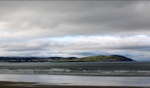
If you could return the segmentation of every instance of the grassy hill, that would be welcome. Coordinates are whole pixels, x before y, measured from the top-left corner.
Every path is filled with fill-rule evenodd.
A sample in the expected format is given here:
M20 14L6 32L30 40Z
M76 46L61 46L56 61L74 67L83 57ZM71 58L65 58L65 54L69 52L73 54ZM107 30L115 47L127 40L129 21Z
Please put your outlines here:
M109 62L122 61L133 61L133 60L124 56L118 55L111 55L107 56L101 55L99 56L92 56L81 58L81 61L90 62Z

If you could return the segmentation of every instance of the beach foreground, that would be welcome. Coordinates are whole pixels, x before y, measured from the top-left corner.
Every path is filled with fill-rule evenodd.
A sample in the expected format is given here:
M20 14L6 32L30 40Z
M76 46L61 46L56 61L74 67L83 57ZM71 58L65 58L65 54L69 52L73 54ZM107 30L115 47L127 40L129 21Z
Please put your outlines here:
M0 88L150 88L148 87L139 87L125 86L84 86L70 85L42 85L37 83L27 82L15 82L1 81L0 84Z

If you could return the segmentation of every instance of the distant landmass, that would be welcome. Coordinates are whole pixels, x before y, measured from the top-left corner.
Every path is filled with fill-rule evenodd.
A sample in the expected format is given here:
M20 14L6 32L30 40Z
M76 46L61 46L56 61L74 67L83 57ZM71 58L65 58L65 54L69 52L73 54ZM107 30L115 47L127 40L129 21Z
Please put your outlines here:
M100 55L98 56L90 56L81 58L73 57L0 57L0 62L113 62L128 61L135 61L130 58L128 58L124 56L118 55Z
M124 56L118 55L111 55L107 56L102 55L98 56L92 56L86 57L81 60L86 61L134 61L130 58L128 58Z

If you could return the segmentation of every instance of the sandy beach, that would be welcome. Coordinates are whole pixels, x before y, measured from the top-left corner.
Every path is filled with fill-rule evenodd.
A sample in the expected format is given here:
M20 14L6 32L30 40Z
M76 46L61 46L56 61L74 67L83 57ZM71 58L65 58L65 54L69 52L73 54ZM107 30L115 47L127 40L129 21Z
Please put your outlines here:
M126 86L85 86L71 85L42 85L37 83L25 82L15 82L1 81L0 84L0 88L150 88L150 87L140 87Z

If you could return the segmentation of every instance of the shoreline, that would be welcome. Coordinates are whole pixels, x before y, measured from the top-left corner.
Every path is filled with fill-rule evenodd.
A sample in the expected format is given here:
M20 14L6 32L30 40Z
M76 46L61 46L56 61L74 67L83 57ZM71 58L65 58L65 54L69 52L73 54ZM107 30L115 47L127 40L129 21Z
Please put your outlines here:
M65 75L70 76L103 76L106 77L104 76L109 77L150 77L150 74L146 75L131 75L117 74L112 75L114 74L107 74L103 75L105 74L93 73L59 73L55 72L57 73L47 73L49 74L45 73L0 73L0 75L6 74L9 75L17 75L15 74L22 75L62 75L67 76Z
M86 86L72 85L47 85L31 82L18 82L4 81L0 81L0 87L5 88L150 88L150 87L142 86L144 87L140 86L139 87L137 86Z
M129 77L123 76L125 77L103 76L88 76L82 77L82 76L60 75L26 75L20 74L22 75L16 74L12 75L14 74L7 75L9 74L3 74L5 75L0 75L1 80L0 83L0 88L150 88L149 81L149 77L135 77L127 76ZM146 80L148 81L145 81Z

